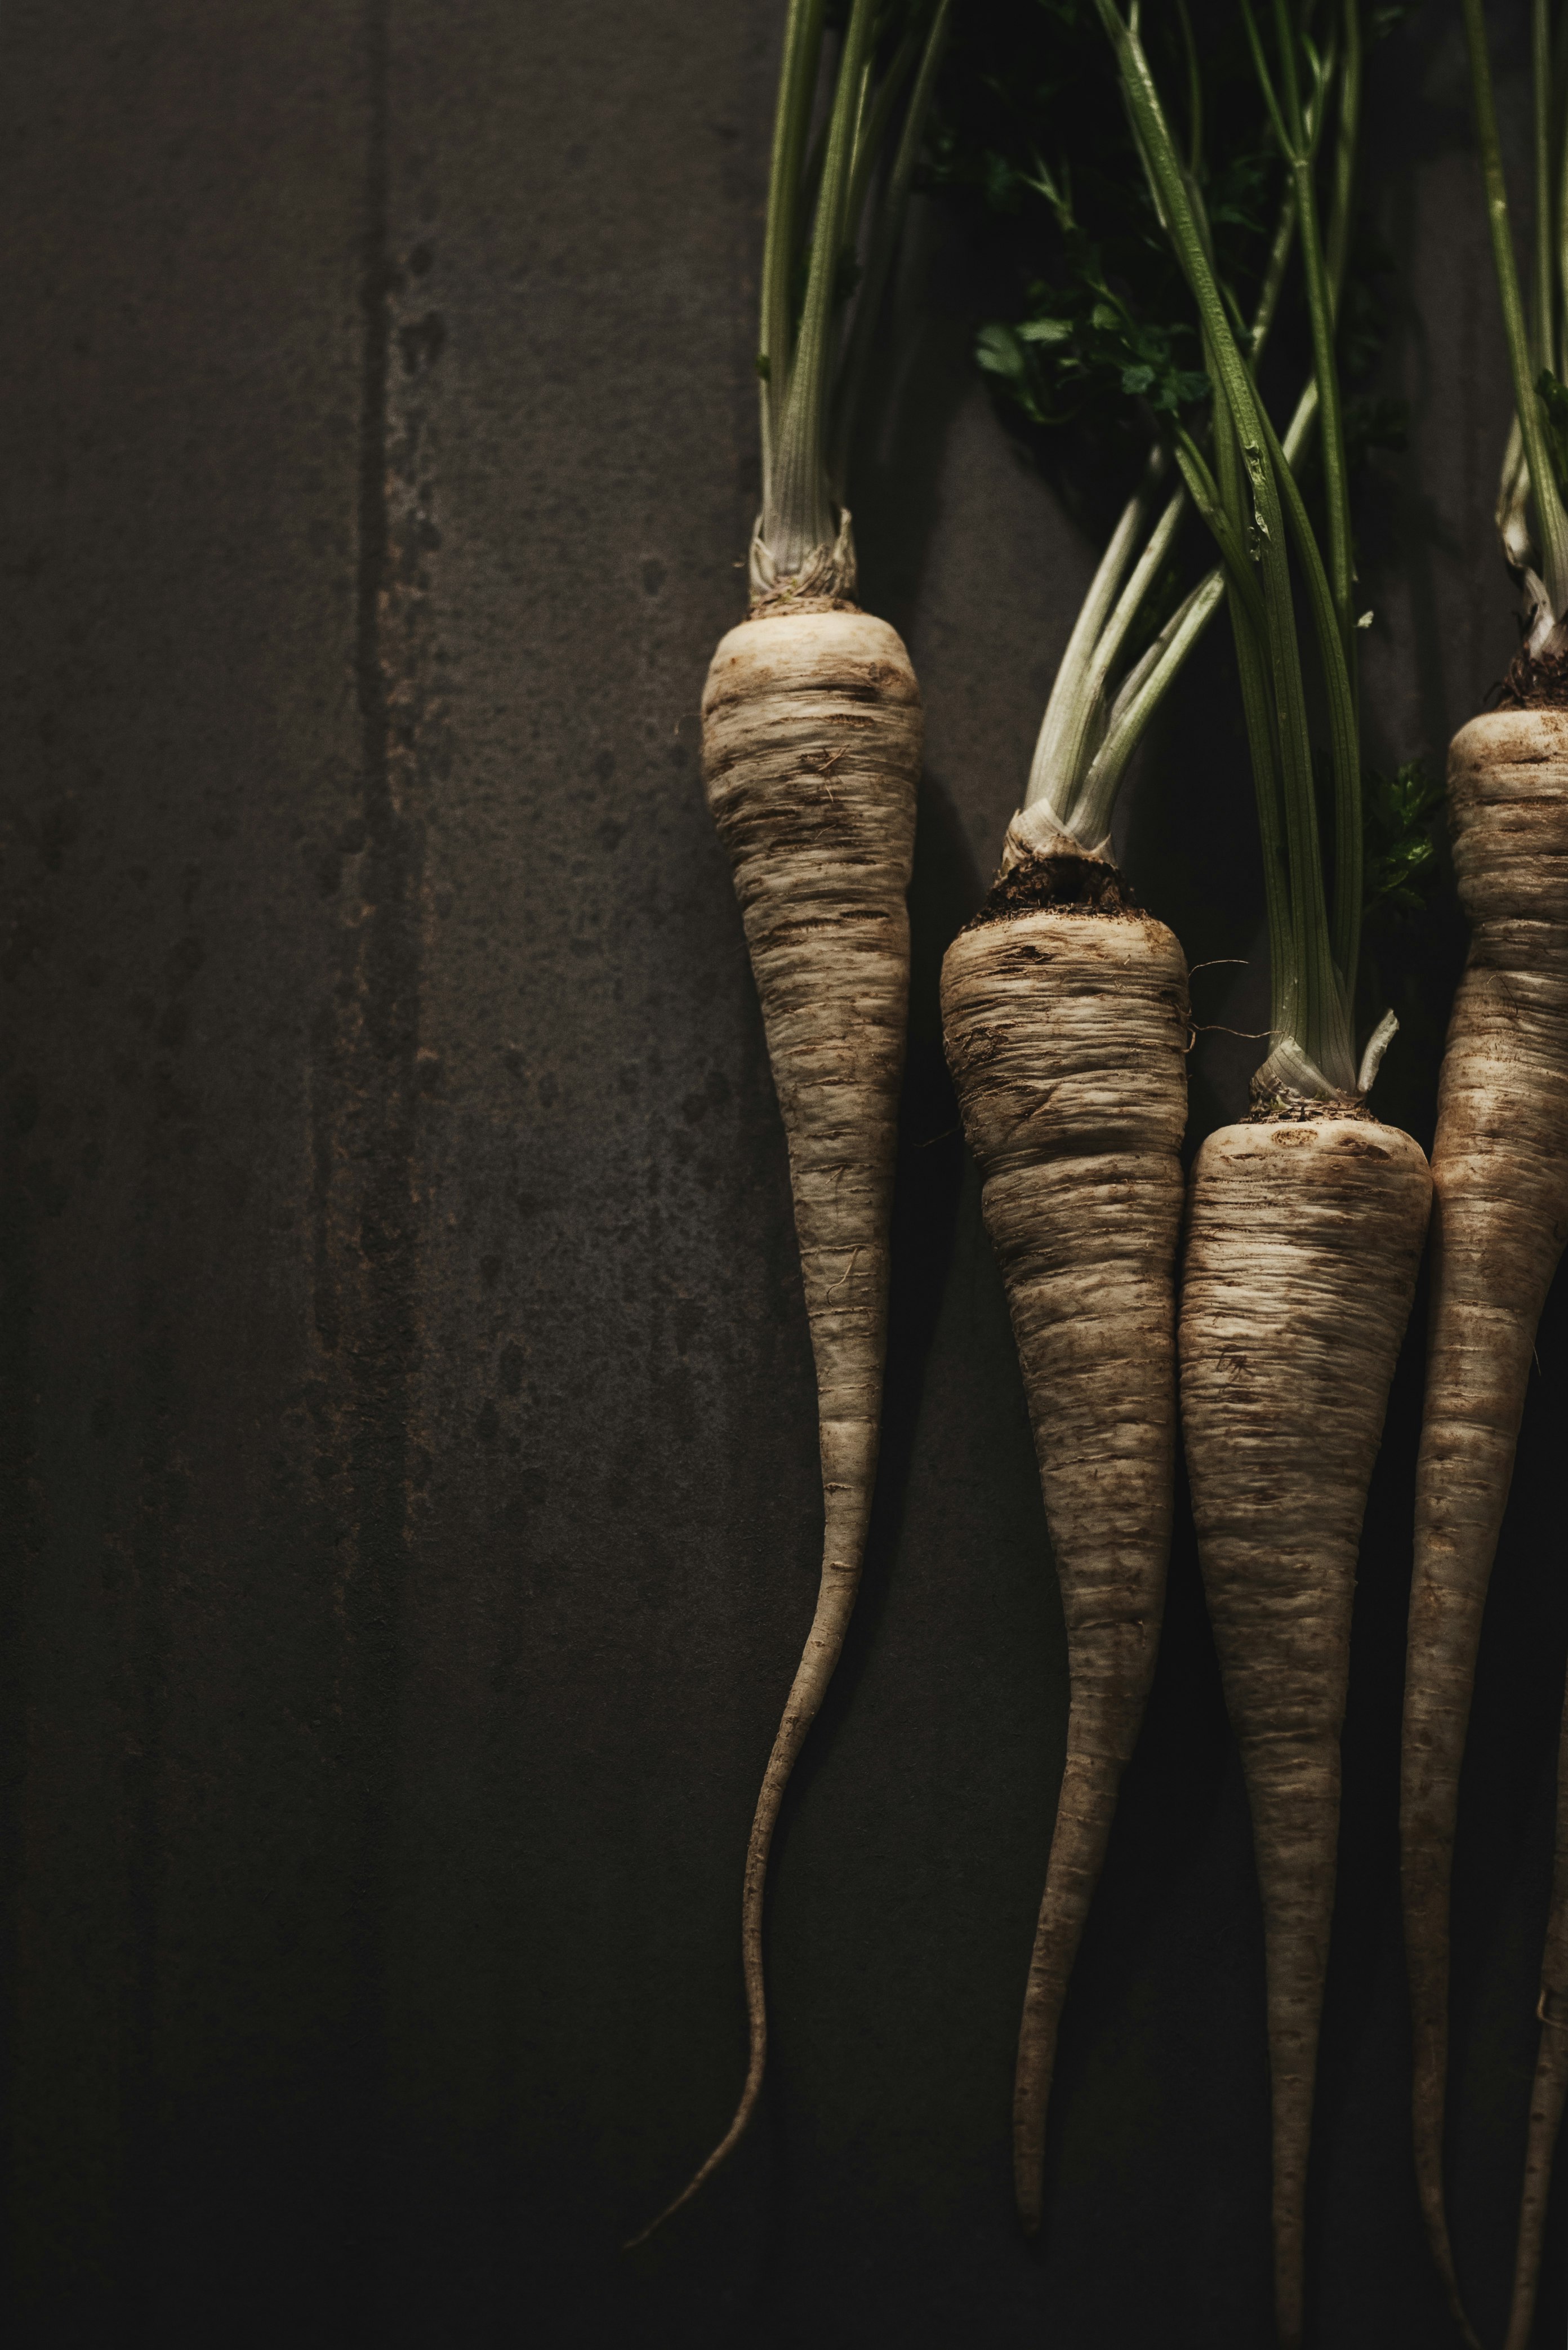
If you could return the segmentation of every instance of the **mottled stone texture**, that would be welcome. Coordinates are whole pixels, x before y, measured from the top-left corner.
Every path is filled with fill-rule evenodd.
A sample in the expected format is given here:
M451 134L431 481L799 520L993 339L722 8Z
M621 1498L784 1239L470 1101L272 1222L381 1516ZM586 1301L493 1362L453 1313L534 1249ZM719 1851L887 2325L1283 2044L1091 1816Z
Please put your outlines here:
M904 285L931 300L889 365L854 495L865 603L909 646L929 715L911 906L913 991L896 1208L888 1410L865 1590L778 1838L769 1941L774 2043L759 2127L705 2198L632 2263L614 2251L707 2148L728 2115L742 2054L736 1891L750 1810L808 1617L820 1559L813 1378L783 1143L726 861L697 774L697 709L706 661L742 605L756 497L751 369L776 0L15 0L0 26L0 213L8 224L1 488L5 1109L0 2066L7 2338L44 2348L508 2345L835 2350L879 2343L1254 2350L1270 2306L1262 1936L1243 1797L1179 1495L1166 1632L1064 2021L1037 2256L1012 2218L1009 2095L1065 1710L1061 1622L1002 1284L940 1057L942 951L980 902L1094 550L1049 487L1018 459L968 370L984 277L954 233L920 206ZM1440 754L1513 643L1487 516L1507 411L1456 25L1435 5L1381 52L1369 100L1379 128L1370 201L1407 277L1384 281L1386 385L1414 403L1409 456L1379 462L1366 515L1366 704L1382 760ZM1568 1312L1549 1300L1494 1580L1460 1823L1450 2147L1458 2250L1478 2319L1495 2337L1511 2258L1552 1835L1568 1585L1558 1571ZM1372 1491L1350 1673L1337 1904L1308 2193L1308 2336L1336 2350L1448 2350L1409 2156L1395 1842L1418 1333L1397 1378ZM1193 964L1257 955L1259 900L1247 783L1219 636L1172 704L1117 827L1117 856ZM1195 970L1194 1136L1235 1115L1264 1023L1259 969ZM1428 1140L1433 1077L1411 1021L1379 1087ZM1539 2340L1560 2345L1567 2314L1560 2173ZM1441 1040L1458 923L1440 932L1429 1028Z

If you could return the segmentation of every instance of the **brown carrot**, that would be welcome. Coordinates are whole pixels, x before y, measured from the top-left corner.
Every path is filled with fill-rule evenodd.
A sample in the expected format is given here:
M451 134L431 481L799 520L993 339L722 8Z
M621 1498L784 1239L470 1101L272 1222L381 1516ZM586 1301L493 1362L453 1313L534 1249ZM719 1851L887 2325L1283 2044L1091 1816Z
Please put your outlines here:
M1442 2158L1447 2064L1450 1889L1459 1777L1485 1596L1505 1510L1539 1317L1568 1232L1568 712L1515 708L1476 718L1457 735L1449 752L1449 795L1456 879L1473 933L1446 1042L1434 1153L1434 1263L1426 1405L1418 1467L1403 1745L1402 1866L1407 1956L1413 2005L1415 2146L1418 2189L1430 2243L1457 2318L1473 2342L1461 2303L1445 2213Z
M1135 910L1113 866L1079 854L1019 855L1049 825L1041 808L1015 820L1002 875L981 913L949 950L942 973L943 1033L968 1139L982 1176L982 1213L1004 1277L1033 1428L1066 1630L1070 1687L1066 1755L1025 1998L1014 2092L1014 2176L1020 2215L1032 2234L1041 2222L1045 2117L1062 2002L1108 1838L1121 1774L1137 1740L1157 1654L1170 1529L1174 1427L1174 1264L1183 1190L1178 1151L1186 1120L1187 981L1183 953L1169 930Z
M1304 2195L1317 2043L1334 1893L1344 1711L1358 1538L1395 1364L1408 1315L1429 1206L1430 1173L1417 1144L1347 1104L1325 1103L1220 1129L1203 1145L1190 1179L1179 1331L1181 1412L1205 1591L1249 1791L1264 1919L1272 2081L1276 2313L1282 2350L1302 2341Z

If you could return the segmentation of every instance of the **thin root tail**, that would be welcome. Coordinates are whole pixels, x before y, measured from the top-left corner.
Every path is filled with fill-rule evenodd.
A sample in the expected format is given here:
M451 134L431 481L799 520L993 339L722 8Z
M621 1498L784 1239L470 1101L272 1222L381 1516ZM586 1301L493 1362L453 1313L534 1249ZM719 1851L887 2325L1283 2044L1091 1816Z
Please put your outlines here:
M676 2198L621 2248L626 2252L639 2248L687 2204L732 2154L750 2125L761 2098L767 2054L767 2010L763 1950L763 1908L771 1847L787 1784L838 1660L857 1589L870 1495L857 1491L850 1496L854 1545L845 1544L843 1514L831 1509L822 1578L813 1621L764 1774L748 1843L742 1903L742 1940L749 2036L748 2071L739 2103L726 2133Z
M1043 2214L1046 2116L1060 2022L1072 1970L1103 1864L1115 1811L1125 1756L1106 1739L1102 1708L1075 1707L1069 1720L1067 1752L1025 1995L1016 2067L1013 2114L1014 2181L1019 2218L1027 2237L1038 2232ZM1134 1731L1143 1708L1140 1691L1121 1711L1132 1712Z

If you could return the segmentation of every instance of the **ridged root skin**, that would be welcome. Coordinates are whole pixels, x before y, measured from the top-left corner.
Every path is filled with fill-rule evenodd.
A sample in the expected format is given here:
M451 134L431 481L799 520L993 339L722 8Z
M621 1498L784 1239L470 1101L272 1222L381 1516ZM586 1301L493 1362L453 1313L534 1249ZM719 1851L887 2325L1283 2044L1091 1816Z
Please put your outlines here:
M1182 1201L1179 1149L1187 1116L1188 977L1173 934L1147 916L1043 908L981 921L953 942L941 973L944 1038L969 1142L981 1172L983 1217L1002 1273L1026 1391L1065 1622L1070 1682L1067 1752L1025 1998L1015 2083L1013 2164L1020 2216L1031 2234L1041 2220L1045 2116L1065 1988L1105 1854L1122 1771L1134 1748L1153 1673L1169 1544L1175 1419L1175 1263Z
M1356 1562L1366 1498L1427 1226L1432 1182L1423 1152L1408 1136L1359 1114L1226 1127L1206 1140L1191 1170L1179 1323L1181 1412L1202 1574L1226 1695L1248 1785L1265 1933L1273 2162L1272 2199L1276 2322L1282 2350L1299 2350L1303 2330L1305 2189L1319 2027L1334 1889L1343 1720Z
M1452 1864L1461 1765L1486 1594L1509 1492L1539 1316L1568 1232L1568 712L1541 709L1494 712L1469 722L1449 747L1449 808L1459 894L1471 925L1470 949L1449 1022L1434 1147L1433 1274L1425 1413L1418 1462L1402 1757L1402 1886L1414 2045L1413 2128L1417 2184L1429 2242L1454 2314L1469 2344L1476 2340L1462 2305L1445 2213L1443 2167Z
M1552 1892L1544 1949L1538 2013L1542 2028L1528 2126L1526 2162L1510 2321L1504 2350L1528 2350L1532 2327L1553 2158L1568 2095L1568 1694L1565 1690L1558 1766L1556 1835Z
M768 2045L762 1926L769 1852L785 1786L836 1664L858 1586L877 1465L888 1309L888 1241L909 985L908 889L923 740L923 714L917 681L901 639L887 623L850 607L775 611L738 625L718 645L702 699L703 774L710 810L732 863L786 1140L805 1296L816 1372L825 1513L823 1564L815 1610L763 1781L749 1840L742 1890L742 1941L750 2054L742 2097L728 2130L679 2197L631 2241L638 2244L691 2198L741 2140L760 2098Z

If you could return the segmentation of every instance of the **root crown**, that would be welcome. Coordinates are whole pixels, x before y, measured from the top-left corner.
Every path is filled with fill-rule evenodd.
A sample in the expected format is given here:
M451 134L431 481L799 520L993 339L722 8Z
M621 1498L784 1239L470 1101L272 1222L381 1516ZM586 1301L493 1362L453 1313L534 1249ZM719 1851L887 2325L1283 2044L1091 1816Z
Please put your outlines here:
M1034 911L1080 912L1106 917L1139 916L1143 911L1128 882L1116 866L1095 858L1065 853L1031 856L1002 869L967 930Z

